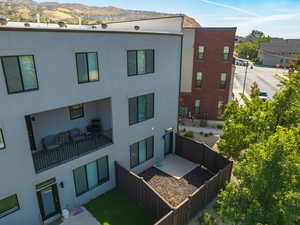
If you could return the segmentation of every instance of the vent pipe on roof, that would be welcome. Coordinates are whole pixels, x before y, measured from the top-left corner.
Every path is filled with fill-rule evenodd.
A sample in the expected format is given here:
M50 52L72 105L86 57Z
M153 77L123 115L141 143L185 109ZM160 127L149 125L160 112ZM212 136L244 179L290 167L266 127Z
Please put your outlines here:
M8 21L6 18L0 18L0 25L5 26L3 25L7 25Z
M58 23L59 27L63 28L67 26L66 25L64 21L59 21Z
M101 27L104 29L106 29L108 25L103 23L102 25L101 23Z
M27 23L24 23L25 28L26 27L30 27L30 24L26 22Z
M136 30L139 30L140 28L140 26L136 26L138 25L134 26L135 31Z

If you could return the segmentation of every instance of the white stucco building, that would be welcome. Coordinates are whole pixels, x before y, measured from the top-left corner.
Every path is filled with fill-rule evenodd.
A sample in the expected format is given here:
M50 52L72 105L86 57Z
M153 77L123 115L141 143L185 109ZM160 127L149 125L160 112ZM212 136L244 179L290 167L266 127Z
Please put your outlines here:
M171 130L176 131L177 123L181 57L182 33L182 16L168 18L108 24L107 26L68 25L60 28L57 24L16 23L10 22L0 27L0 147L0 202L4 208L0 208L0 225L37 225L49 222L56 218L64 208L74 208L107 191L115 186L114 161L118 160L124 165L136 171L142 170L164 156L164 152L172 150L172 135Z

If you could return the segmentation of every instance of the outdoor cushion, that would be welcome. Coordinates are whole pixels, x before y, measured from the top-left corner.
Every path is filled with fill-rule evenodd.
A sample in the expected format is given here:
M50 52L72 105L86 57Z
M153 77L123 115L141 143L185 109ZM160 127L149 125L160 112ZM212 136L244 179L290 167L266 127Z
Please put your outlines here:
M56 135L48 135L50 136L46 136L45 139L44 137L42 141L45 148L47 150L55 149L55 148L59 147L59 143L58 145Z
M85 136L81 133L80 129L76 128L72 129L69 131L70 136L72 140L72 141L77 142L83 140L84 140Z

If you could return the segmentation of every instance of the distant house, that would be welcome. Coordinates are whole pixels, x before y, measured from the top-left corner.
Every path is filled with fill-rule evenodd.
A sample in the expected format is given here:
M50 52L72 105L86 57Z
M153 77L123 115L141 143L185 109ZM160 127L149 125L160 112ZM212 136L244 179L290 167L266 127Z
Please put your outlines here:
M263 65L270 66L274 66L278 64L282 67L287 67L289 61L295 57L295 56L300 54L300 39L288 39L276 38L272 38L270 42L266 43L261 43L258 52L258 58L259 62Z

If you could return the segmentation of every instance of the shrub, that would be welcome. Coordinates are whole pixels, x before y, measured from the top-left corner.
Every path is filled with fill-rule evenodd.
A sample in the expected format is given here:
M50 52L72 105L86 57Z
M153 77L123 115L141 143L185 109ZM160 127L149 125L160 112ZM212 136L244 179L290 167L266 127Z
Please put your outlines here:
M223 129L223 125L219 124L217 125L217 129Z
M210 135L208 133L204 133L204 136L207 137Z
M191 131L186 131L184 135L186 137L193 138L194 136L194 132L190 130Z
M210 214L206 212L204 213L200 216L198 222L199 220L199 225L218 225L217 221L216 220L213 215Z
M200 135L203 135L204 134L201 130L200 133Z
M210 136L215 135L211 132L209 132L208 135Z

